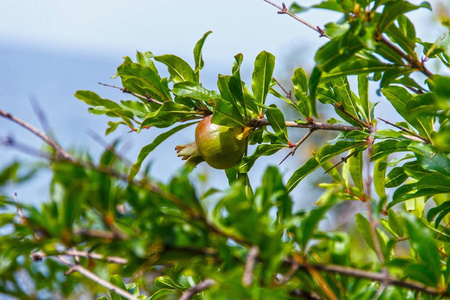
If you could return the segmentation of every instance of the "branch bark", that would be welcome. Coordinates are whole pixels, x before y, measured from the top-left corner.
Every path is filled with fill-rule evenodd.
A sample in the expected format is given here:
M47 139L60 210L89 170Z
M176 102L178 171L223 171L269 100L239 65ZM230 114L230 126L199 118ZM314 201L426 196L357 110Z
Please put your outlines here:
M108 289L108 290L112 291L121 296L131 300L140 300L137 297L105 280L104 280L94 273L86 269L82 266L78 264L75 264L66 259L62 257L58 256L56 259L70 268L66 274L69 274L73 272L77 272Z
M281 7L268 0L263 0L267 3L279 9L278 14L286 14L317 32L320 34L320 37L325 37L329 39L331 39L331 37L326 34L324 30L320 27L319 26L315 26L304 20L291 13L290 13L285 4L283 2Z
M197 286L192 287L184 292L183 295L178 299L181 300L188 300L192 298L198 293L217 283L212 279L206 279L195 285Z
M74 162L76 161L70 154L63 149L53 140L48 136L45 134L41 132L33 126L24 121L17 117L1 109L0 110L0 116L4 117L11 120L16 123L28 130L37 136L54 149L55 149L57 153L62 159Z

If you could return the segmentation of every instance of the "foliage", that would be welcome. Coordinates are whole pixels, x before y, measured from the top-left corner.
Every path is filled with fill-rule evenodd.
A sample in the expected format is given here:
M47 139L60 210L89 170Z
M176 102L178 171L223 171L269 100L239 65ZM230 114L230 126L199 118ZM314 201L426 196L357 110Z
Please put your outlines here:
M315 8L332 10L342 14L341 20L325 25L325 33L332 38L316 52L314 68L310 74L298 66L292 77L293 93L282 94L273 75L276 57L263 50L255 59L251 83L243 83L240 73L244 55L237 54L229 75L218 75L217 90L207 90L200 81L200 73L204 65L201 52L209 31L194 45L194 66L177 56L137 52L136 60L126 57L116 71L125 92L134 96L134 100L114 102L89 91L79 91L74 95L88 105L90 113L110 116L106 135L122 124L137 132L155 127L168 129L142 149L135 163L131 167L121 160L112 147L104 152L98 164L86 156L72 160L58 159L58 149L46 167L53 172L49 201L40 205L18 205L10 196L1 196L0 226L9 233L0 236L0 293L20 298L47 298L58 291L62 297L75 297L87 291L101 299L174 299L192 292L195 299L370 299L439 299L448 297L450 236L449 222L450 204L450 77L434 74L426 67L428 59L449 67L448 31L437 41L424 41L416 36L414 24L404 13L419 9L432 9L428 3L414 5L406 1L326 0L308 9L296 4L280 13L296 13ZM226 171L230 185L224 191L212 190L200 195L188 169L183 169L166 184L154 182L141 167L146 157L169 137L211 114L213 123L230 127L243 127L254 153L247 152L236 166ZM322 130L335 130L336 138L319 147L285 182L277 167L268 167L256 189L250 185L248 174L261 156L270 156L283 149L295 150L308 136ZM295 211L290 194L303 179L321 167L331 179L319 185L324 190L313 209ZM346 211L356 222L344 228L323 227L330 211L351 202L366 203L366 211ZM370 98L369 81L378 83L381 94L403 118L397 124L377 118L382 115ZM9 182L24 182L39 173L26 165L15 162L0 172L0 187ZM275 104L266 105L268 94L287 102L298 115L296 122L287 122L285 115ZM336 116L325 124L320 122L316 100L335 110ZM308 134L296 144L291 142L287 130L288 126L309 129ZM85 270L111 282L116 288L107 293L106 284L87 275ZM156 62L167 67L169 78L161 77ZM387 129L376 129L379 122L387 123ZM20 214L12 213L10 208L17 206Z

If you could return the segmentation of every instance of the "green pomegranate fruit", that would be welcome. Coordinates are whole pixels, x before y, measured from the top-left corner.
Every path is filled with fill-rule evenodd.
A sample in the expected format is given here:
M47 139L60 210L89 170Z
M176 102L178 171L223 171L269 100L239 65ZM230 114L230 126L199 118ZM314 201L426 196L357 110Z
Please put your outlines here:
M244 153L246 145L246 139L244 138L239 139L238 136L243 133L243 128L239 127L229 127L211 123L212 116L209 116L202 119L198 124L195 131L195 141L189 144L177 146L176 149L179 157L180 156L189 163L194 165L194 166L203 161L207 163L212 167L218 169L227 169L232 167L238 163Z

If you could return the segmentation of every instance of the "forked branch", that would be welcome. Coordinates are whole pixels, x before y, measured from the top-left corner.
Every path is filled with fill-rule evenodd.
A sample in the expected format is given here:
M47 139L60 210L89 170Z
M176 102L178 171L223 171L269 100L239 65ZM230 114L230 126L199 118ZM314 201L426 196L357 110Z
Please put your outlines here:
M331 37L326 34L324 30L320 27L319 26L315 26L304 20L300 18L294 14L290 13L285 4L283 2L281 7L274 3L268 0L263 0L266 2L279 9L278 14L286 14L305 25L312 29L320 34L320 37L325 37L329 39L331 39Z

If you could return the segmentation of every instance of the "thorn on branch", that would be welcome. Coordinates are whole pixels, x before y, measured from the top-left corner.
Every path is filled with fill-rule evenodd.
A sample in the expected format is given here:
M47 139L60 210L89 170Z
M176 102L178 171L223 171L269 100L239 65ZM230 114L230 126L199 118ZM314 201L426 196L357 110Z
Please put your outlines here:
M316 129L312 128L310 128L310 129L306 135L298 142L294 145L294 147L288 154L279 164L280 165L290 156L292 155L293 156L298 148Z
M326 174L332 170L333 169L340 165L340 164L348 162L346 161L357 153L355 152L357 151L354 151L348 155L344 157L341 157L341 160L330 168L323 173Z

